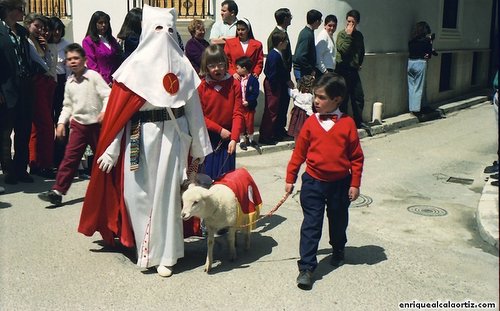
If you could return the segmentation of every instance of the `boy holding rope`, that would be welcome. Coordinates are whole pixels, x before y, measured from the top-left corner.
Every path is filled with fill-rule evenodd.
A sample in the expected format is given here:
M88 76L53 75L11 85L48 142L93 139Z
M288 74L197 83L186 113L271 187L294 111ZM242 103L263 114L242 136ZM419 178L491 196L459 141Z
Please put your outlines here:
M302 185L300 195L300 200L304 217L301 228L300 239L300 258L298 262L299 274L297 282L299 288L308 290L312 288L313 280L312 275L318 263L316 256L321 236L325 204L328 218L330 244L333 248L331 260L332 265L338 267L344 263L344 247L347 241L346 232L348 221L348 208L351 202L357 199L359 193L364 157L354 120L340 111L339 106L346 94L346 86L345 81L341 76L331 73L327 73L317 80L313 88L314 100L314 106L317 112L306 120L297 138L295 148L287 168L285 191L291 193L301 165L306 161L306 169L302 177Z

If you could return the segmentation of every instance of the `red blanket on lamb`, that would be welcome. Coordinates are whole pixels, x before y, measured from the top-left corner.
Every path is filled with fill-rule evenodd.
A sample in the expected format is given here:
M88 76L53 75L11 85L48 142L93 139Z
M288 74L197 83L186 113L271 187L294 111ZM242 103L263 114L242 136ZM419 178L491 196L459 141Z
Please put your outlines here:
M248 171L244 168L239 168L224 175L219 179L214 182L214 184L222 184L230 188L234 193L238 201L239 205L236 224L238 226L242 226L257 220L260 215L260 209L262 205L262 200L257 186ZM253 224L250 229L255 229L255 224Z

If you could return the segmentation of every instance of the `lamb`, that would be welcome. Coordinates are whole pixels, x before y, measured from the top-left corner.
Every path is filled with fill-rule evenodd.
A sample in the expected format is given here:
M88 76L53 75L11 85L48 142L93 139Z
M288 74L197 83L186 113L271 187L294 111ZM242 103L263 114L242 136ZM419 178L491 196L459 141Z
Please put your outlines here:
M236 240L236 231L240 228L245 234L245 249L249 249L250 245L250 232L255 226L254 224L246 226L259 218L260 209L262 202L257 188L252 178L246 169L240 168L225 175L221 180L217 181L208 189L191 184L182 196L183 208L181 214L183 219L186 220L194 216L200 217L204 220L208 235L207 240L207 256L204 268L205 272L210 272L213 262L213 254L214 236L217 231L223 228L229 227L227 236L230 254L230 260L235 260L237 256L235 244Z

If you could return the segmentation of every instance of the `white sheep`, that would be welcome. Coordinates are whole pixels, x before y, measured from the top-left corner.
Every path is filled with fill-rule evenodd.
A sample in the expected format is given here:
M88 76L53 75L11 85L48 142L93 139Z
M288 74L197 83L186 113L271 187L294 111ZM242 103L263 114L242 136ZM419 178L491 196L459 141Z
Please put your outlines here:
M207 256L205 266L205 273L212 269L213 255L214 236L217 231L223 228L230 227L227 236L230 254L230 260L236 260L236 231L242 230L245 234L245 249L249 249L250 245L250 233L255 225L244 226L258 219L261 205L262 204L258 190L251 177L245 169L241 168L227 174L208 189L192 184L189 187L182 195L183 208L181 214L183 219L186 220L194 216L198 217L203 219L207 230ZM251 212L245 212L249 206ZM240 187L239 190L234 191L235 187Z

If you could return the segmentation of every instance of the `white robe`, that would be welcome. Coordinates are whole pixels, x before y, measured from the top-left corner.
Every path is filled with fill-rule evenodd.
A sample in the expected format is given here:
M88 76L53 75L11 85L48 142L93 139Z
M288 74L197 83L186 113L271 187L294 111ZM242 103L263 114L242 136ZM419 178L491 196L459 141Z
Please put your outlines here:
M189 146L182 146L174 122L170 120L166 121L141 123L139 170L130 171L130 121L125 131L126 147L124 157L124 196L125 202L134 232L138 258L137 265L145 268L159 265L168 266L174 266L178 259L184 256L183 228L182 226L180 185L185 175ZM191 152L194 158L203 157L211 152L211 147L207 133L200 104L196 93L194 103L192 100L184 105L185 115L176 120L182 132L193 134L192 139ZM159 109L146 102L140 110Z

